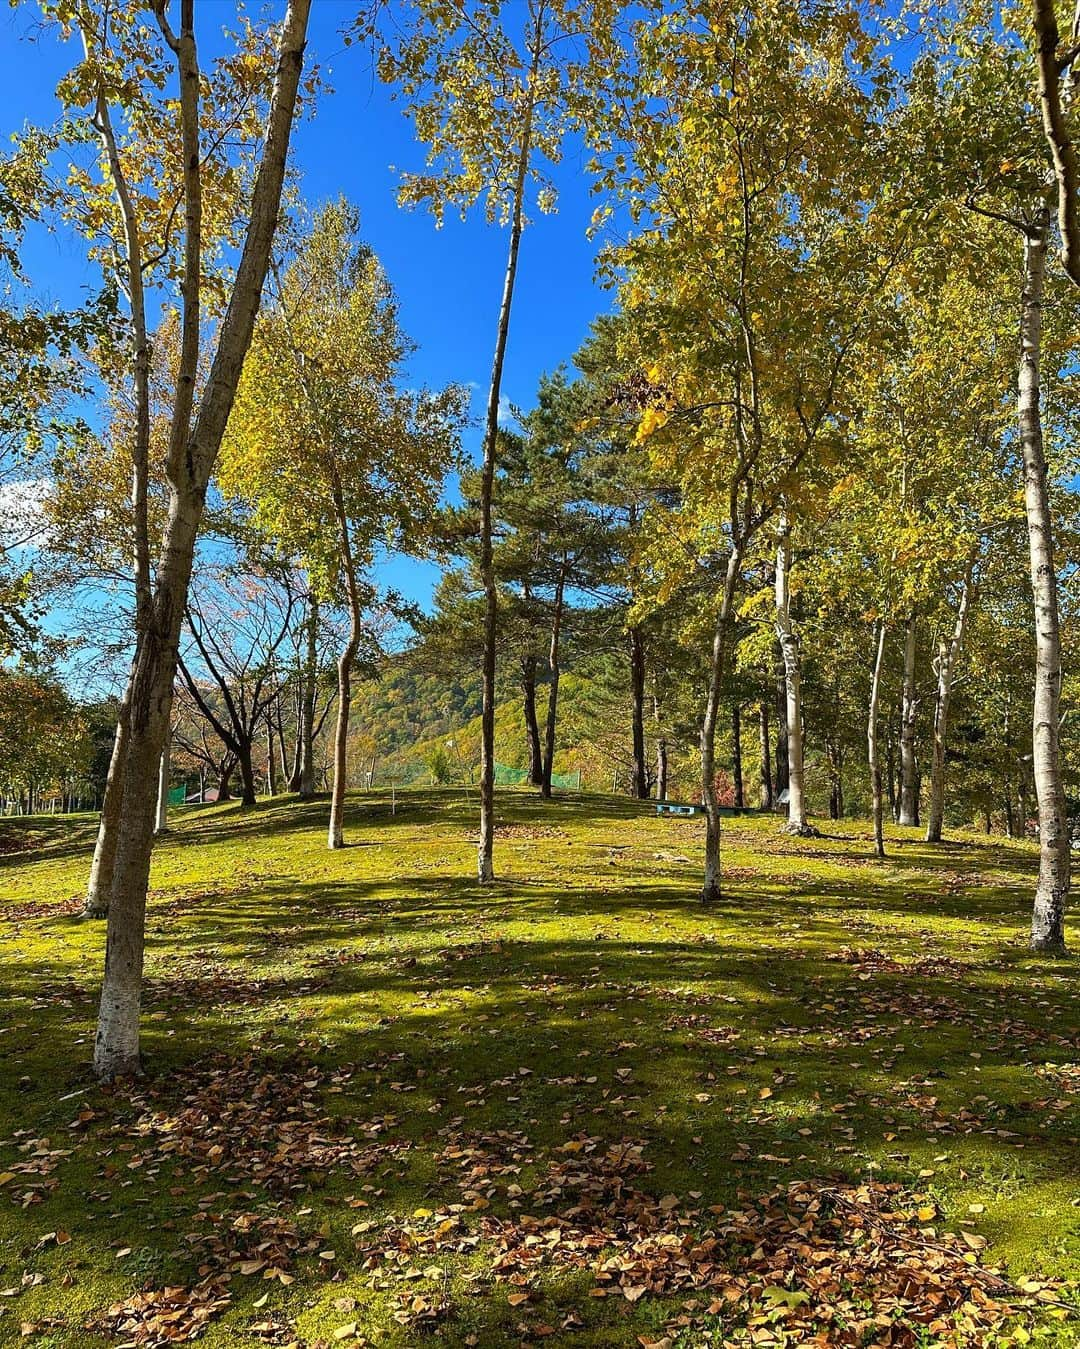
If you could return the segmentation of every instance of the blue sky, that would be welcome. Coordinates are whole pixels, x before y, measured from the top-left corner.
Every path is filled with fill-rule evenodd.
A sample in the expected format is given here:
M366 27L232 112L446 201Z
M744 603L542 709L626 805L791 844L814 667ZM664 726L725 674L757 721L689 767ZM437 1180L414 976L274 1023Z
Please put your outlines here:
M426 213L400 210L394 199L399 170L420 168L424 149L414 141L410 123L369 69L367 54L344 46L339 31L357 12L354 0L314 0L309 47L334 91L323 97L314 118L297 127L293 161L302 172L305 198L314 205L343 193L362 211L362 232L378 253L398 293L404 328L419 346L409 376L417 383L465 382L487 389L505 256L506 232L485 224L480 210L464 222L450 214L439 231ZM581 157L570 152L556 174L560 197L558 214L539 218L524 236L503 391L512 403L528 405L541 373L568 359L586 334L591 319L610 307L610 297L594 283L594 245L585 235L593 206ZM24 0L16 10L0 9L0 126L6 136L29 122L51 123L59 110L51 90L77 54L39 31L37 5ZM56 236L31 239L25 256L28 271L42 293L64 303L94 281L78 240ZM436 569L400 557L381 564L381 579L422 603L430 596ZM212 48L214 29L235 16L234 0L199 0L200 38ZM466 444L475 451L479 433L472 431ZM482 393L476 394L475 411L481 413Z

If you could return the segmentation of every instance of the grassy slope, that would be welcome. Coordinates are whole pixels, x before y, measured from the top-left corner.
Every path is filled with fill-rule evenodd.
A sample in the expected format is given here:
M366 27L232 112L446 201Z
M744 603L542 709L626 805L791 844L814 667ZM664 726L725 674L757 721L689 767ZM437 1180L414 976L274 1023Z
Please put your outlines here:
M407 794L396 819L379 793L353 798L346 851L325 852L323 806L280 801L245 815L234 805L188 813L155 853L149 926L145 1052L155 1083L171 1072L182 1085L211 1051L305 1052L326 1066L357 1064L330 1099L333 1112L370 1137L399 1145L365 1182L352 1173L323 1175L288 1205L334 1260L299 1259L293 1284L234 1278L232 1305L200 1342L212 1346L255 1344L243 1327L275 1314L310 1345L349 1321L394 1343L415 1342L391 1317L400 1300L445 1278L455 1313L439 1331L443 1344L518 1344L518 1325L576 1310L586 1325L544 1342L627 1346L662 1327L671 1305L588 1298L588 1276L550 1274L535 1309L508 1307L505 1287L469 1284L468 1259L418 1259L418 1278L369 1280L350 1254L358 1195L374 1224L455 1199L432 1157L455 1131L523 1131L540 1157L580 1134L642 1140L654 1168L639 1184L658 1195L703 1192L702 1204L727 1204L798 1176L878 1174L927 1190L953 1227L964 1221L990 1239L992 1256L1015 1274L1080 1274L1076 1095L1040 1067L1080 1058L1076 965L1035 962L1023 950L1034 856L1029 844L989 845L972 835L931 850L910 831L891 831L889 860L873 862L865 829L849 822L814 842L783 838L774 819L743 818L726 829L727 902L709 913L694 905L699 822L653 820L630 802L566 798L544 810L527 794L500 794L509 829L498 845L499 887L485 892L471 883L473 814L459 791ZM43 1202L20 1208L23 1175L0 1185L0 1293L0 1345L18 1340L20 1323L58 1322L33 1342L67 1349L109 1342L79 1329L100 1308L147 1285L190 1282L194 1271L183 1238L211 1208L248 1205L213 1168L146 1166L139 1141L108 1129L131 1115L124 1096L85 1088L104 931L70 916L85 881L91 820L3 825L16 850L0 854L0 1173L28 1156L10 1141L61 1150ZM902 971L835 957L847 948L874 948L905 964L944 954L954 963ZM697 1036L692 1016L731 1032L712 1041ZM1070 1324L1046 1331L1055 1345L1079 1342ZM81 1107L96 1116L72 1130Z

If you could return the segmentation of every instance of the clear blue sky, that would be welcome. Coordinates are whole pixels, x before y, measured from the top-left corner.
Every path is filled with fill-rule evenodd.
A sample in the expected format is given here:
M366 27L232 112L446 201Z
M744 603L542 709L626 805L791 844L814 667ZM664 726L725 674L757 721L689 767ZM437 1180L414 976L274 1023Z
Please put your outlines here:
M343 193L361 209L363 234L378 253L400 297L403 325L419 347L409 375L418 383L464 382L487 388L506 248L506 232L486 225L479 211L464 222L449 216L439 231L426 213L401 211L394 202L398 170L420 168L424 156L402 111L368 69L368 55L343 44L339 32L358 10L352 0L313 0L310 49L334 91L322 99L314 118L297 127L293 160L302 173L304 196L314 205ZM585 336L590 321L610 305L610 297L594 284L594 247L585 234L593 207L581 159L571 152L558 170L559 214L538 218L524 238L503 393L514 404L529 405L539 375L568 359ZM59 109L51 90L76 56L75 48L41 36L36 5L24 0L17 10L0 9L0 126L6 136L29 122L52 123ZM34 237L26 253L27 267L42 293L67 302L95 277L84 261L79 240ZM380 567L383 580L423 603L431 593L435 569L404 559L393 559ZM234 0L200 0L196 8L202 42L212 51L216 29L236 15ZM466 443L475 451L479 437L474 430ZM478 415L482 410L480 392L473 403Z

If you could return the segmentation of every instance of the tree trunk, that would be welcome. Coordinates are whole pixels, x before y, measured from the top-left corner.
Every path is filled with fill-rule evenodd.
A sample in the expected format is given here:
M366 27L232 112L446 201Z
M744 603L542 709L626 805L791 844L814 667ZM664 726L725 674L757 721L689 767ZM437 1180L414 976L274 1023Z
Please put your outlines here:
M530 784L540 786L543 782L543 760L536 706L536 672L538 661L536 655L531 653L521 658L521 685L528 754L528 779Z
M347 767L348 728L351 705L351 669L358 645L358 633L356 639L351 634L338 659L338 709L335 729L330 821L328 832L328 847L333 850L344 847L343 830Z
M236 765L236 760L230 757L222 765L218 774L217 793L217 803L226 802L232 800L231 781Z
M561 630L562 626L567 565L565 554L556 586L549 653L549 663L550 675L545 732L541 794L545 799L550 799L552 794L551 782L555 749L558 697L561 671L560 656Z
M646 671L646 659L644 635L640 627L636 625L629 628L630 664L632 705L632 778L631 789L633 796L644 801L649 795L648 774L645 755L644 710Z
M945 789L946 750L950 697L957 663L962 649L970 603L974 557L969 562L963 582L958 610L951 639L940 639L936 663L937 685L933 731L930 796L926 841L932 843L940 843L942 838Z
M97 838L82 916L89 918L101 918L107 915L111 893L120 815L122 810L123 766L126 756L128 736L128 713L126 700L121 704L104 794Z
M715 785L715 735L725 669L726 642L733 609L741 559L740 551L734 548L728 558L722 599L716 617L712 645L709 686L700 737L702 787L702 799L706 816L706 831L702 904L709 904L719 901L721 894L720 838L720 817Z
M155 826L154 831L156 836L168 832L168 801L170 785L171 766L170 743L171 738L167 732L159 763L159 774Z
M104 973L94 1052L94 1070L104 1079L139 1071L139 1028L146 907L155 806L153 783L169 722L177 662L180 625L185 608L195 547L208 482L226 425L252 334L278 215L311 0L290 0L279 38L278 63L263 151L252 196L247 233L211 367L193 426L183 414L190 410L196 370L188 349L193 328L197 337L201 243L197 223L201 188L198 154L184 157L186 231L184 269L183 356L175 393L166 473L170 484L169 506L152 598L138 631L128 690L129 736L123 763L122 809L113 870ZM181 103L184 144L197 137L197 75L193 82L185 62L194 62L191 3L182 6ZM190 126L192 93L196 94L195 127Z
M739 809L744 808L745 804L742 757L741 736L741 706L737 701L733 704L732 713L732 756L733 772L734 806Z
M1039 225L1026 234L1024 244L1025 267L1021 319L1021 356L1018 383L1018 410L1035 622L1036 669L1033 708L1033 771L1038 807L1040 851L1039 875L1033 907L1031 949L1058 955L1065 953L1064 917L1070 886L1070 852L1059 743L1061 672L1060 628L1051 515L1040 407L1041 308L1049 227L1045 211Z
M831 820L838 820L843 817L842 761L840 752L835 742L831 739L826 741L826 751L829 773L829 811Z
M900 803L898 823L903 826L918 826L919 820L918 775L916 753L916 719L917 713L916 680L916 658L917 616L913 611L908 617L905 630L904 663L901 715L900 750Z
M760 809L771 810L773 806L773 794L771 760L771 747L768 702L762 701L759 708L760 756Z
M348 519L346 515L342 485L335 468L333 478L334 503L340 537L341 562L346 581L350 618L349 636L338 660L338 710L335 730L330 819L328 833L328 847L332 850L344 847L343 830L347 769L348 730L351 707L351 674L361 637L362 608Z
M656 759L656 800L662 802L667 800L668 788L668 751L666 738L662 735L657 738Z
M882 779L878 743L878 725L881 677L885 644L886 627L883 619L879 624L876 652L873 668L867 727L868 755L868 765L870 771L875 852L879 858L884 857Z
M272 716L268 709L266 727L267 762L266 771L267 792L270 797L274 797L277 793L278 789L275 734Z
M306 637L306 653L301 689L301 704L297 730L298 738L299 769L298 792L300 799L312 799L316 793L314 748L317 687L317 630L319 610L319 600L312 594L309 600L309 612Z
M782 666L784 721L787 729L786 744L787 782L789 794L788 807L788 828L791 833L804 834L811 832L806 817L804 790L804 768L801 695L801 665L799 645L790 614L790 532L787 520L782 517L780 539L777 549L775 584L775 625ZM778 773L780 753L778 746Z
M239 743L238 763L241 779L241 803L243 807L248 808L254 807L257 803L256 783L253 762L253 749L250 740L245 739Z
M789 789L789 731L787 720L786 680L782 653L777 642L774 653L775 712L776 717L775 740L773 808L779 811L786 809L783 797Z
M497 451L499 401L523 223L524 197L530 159L534 103L542 43L541 19L538 11L531 55L531 62L514 185L509 243L486 409L480 496L480 545L479 568L485 596L483 634L480 797L480 835L478 849L478 878L482 885L494 880L493 854L494 832L494 746L496 655L498 600L492 548L492 504Z
M1039 99L1045 138L1052 155L1057 189L1061 261L1066 274L1080 286L1080 165L1072 139L1062 85L1070 92L1074 89L1077 76L1077 60L1075 52L1063 61L1061 49L1063 45L1056 18L1056 0L1032 0L1038 72ZM1075 42L1080 14L1074 11L1070 41Z

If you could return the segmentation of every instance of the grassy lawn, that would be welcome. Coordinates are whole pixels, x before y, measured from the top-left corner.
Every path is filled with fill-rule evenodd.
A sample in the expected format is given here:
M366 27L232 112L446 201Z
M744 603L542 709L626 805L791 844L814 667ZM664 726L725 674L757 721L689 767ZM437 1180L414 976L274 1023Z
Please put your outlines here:
M695 903L700 822L656 819L631 802L500 793L499 884L485 891L472 883L474 802L435 791L400 796L396 816L378 792L353 798L345 851L325 851L325 803L214 807L184 812L155 853L148 925L143 1080L102 1091L87 1078L105 928L77 919L95 823L89 817L1 822L0 868L0 1342L67 1347L181 1342L200 1330L202 1345L495 1345L1080 1344L1072 1281L1080 1277L1080 1002L1076 963L1033 960L1024 949L1035 862L1032 846L965 835L932 849L914 831L889 830L889 859L875 863L864 822L840 822L815 841L785 838L775 818L743 817L725 829L726 902L706 912Z

